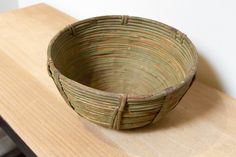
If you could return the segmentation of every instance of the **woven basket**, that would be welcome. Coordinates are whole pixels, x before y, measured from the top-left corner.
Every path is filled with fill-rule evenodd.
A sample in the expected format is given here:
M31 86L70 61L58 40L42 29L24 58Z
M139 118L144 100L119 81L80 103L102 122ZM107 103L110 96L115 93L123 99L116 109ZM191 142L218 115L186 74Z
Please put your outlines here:
M67 27L58 33L52 40L48 49L48 70L49 74L53 79L58 89L65 100L79 115L97 124L114 129L128 129L140 127L156 122L175 107L189 88L194 79L197 67L197 55L196 50L190 40L181 32L165 24L155 21L138 17L118 16L103 16L88 19L77 22Z

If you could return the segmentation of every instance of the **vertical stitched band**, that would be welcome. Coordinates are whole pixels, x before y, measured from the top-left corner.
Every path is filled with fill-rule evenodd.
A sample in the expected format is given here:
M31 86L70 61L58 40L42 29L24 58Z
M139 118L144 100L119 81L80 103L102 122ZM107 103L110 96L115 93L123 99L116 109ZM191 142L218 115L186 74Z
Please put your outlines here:
M49 76L52 77L52 71L51 73L50 65L52 62L51 58L48 58L47 65L47 71Z
M181 44L183 44L183 42L185 39L185 35L179 31L177 31L176 34L175 39L178 39L178 42Z
M167 88L166 91L166 96L162 106L159 112L157 112L157 114L154 118L152 122L153 123L154 123L160 119L166 112L168 107L170 106L168 105L172 102L170 102L170 98L172 97L173 87L169 87L171 88Z
M70 30L72 35L75 35L76 33L75 27L71 25L68 25L68 29Z
M115 125L113 125L117 122L115 122L116 120L116 116L118 111L118 107L116 107L114 111L114 113L112 117L112 122L111 120L110 128L114 128Z
M172 29L172 34L173 38L181 44L183 44L183 43L187 37L186 36L185 34L175 29Z
M53 76L55 77L53 79L59 91L64 99L68 105L74 109L74 108L71 104L65 92L64 91L64 90L60 81L60 73L56 72L54 72Z
M185 92L184 90L184 92L178 101L172 109L177 106L177 105L182 99L184 97L188 90L192 85L195 80L196 76L195 74L189 84L188 88L187 88Z
M123 95L121 95L120 100L120 104L118 108L116 109L115 116L113 123L113 129L117 129L118 130L120 129L120 125L122 117L122 113L123 113L125 106L127 102L127 95L125 94Z
M123 15L121 19L121 24L123 25L127 25L128 23L129 16L125 15Z

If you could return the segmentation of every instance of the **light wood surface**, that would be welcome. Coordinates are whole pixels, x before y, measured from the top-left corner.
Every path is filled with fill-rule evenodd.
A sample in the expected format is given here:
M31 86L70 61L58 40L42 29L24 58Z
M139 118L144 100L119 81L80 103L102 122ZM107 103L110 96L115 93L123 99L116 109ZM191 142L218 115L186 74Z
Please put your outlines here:
M31 7L6 13L0 15L0 110L0 114L33 151L39 156L103 156L126 156L159 157L181 157L185 156L192 157L214 157L219 156L236 157L236 101L224 94L216 90L210 88L196 81L191 89L176 108L157 124L140 129L125 131L116 131L103 128L90 123L80 117L63 101L52 80L48 77L46 69L46 51L49 41L56 32L66 25L76 20L44 4L40 4Z

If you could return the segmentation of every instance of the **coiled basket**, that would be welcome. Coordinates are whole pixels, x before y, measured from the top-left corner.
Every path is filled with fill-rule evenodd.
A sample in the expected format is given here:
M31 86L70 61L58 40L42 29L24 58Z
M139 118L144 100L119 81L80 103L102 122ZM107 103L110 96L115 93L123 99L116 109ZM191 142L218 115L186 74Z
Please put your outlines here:
M189 88L194 79L197 67L197 55L196 50L190 40L181 32L169 26L159 22L148 19L138 17L118 16L101 16L80 21L66 27L55 36L50 43L48 50L48 70L49 74L53 79L58 89L65 100L79 115L97 124L114 129L128 129L140 127L156 122L175 107Z

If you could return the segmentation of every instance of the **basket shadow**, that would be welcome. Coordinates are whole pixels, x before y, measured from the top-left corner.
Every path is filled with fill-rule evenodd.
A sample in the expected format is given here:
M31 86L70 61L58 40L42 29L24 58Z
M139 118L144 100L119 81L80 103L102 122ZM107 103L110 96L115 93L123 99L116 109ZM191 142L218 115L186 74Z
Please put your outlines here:
M199 63L198 68L197 77L196 79L208 85L209 86L210 86L219 90L223 91L224 88L223 87L218 77L218 76L209 62L201 55L199 55Z

